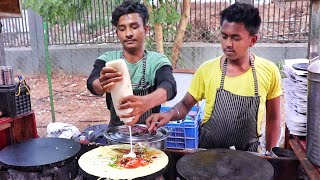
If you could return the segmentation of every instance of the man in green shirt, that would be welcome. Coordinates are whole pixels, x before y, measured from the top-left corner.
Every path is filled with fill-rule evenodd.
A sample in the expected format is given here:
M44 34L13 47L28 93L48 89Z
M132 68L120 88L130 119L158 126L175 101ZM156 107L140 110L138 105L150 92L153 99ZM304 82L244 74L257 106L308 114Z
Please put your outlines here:
M116 28L117 35L122 45L122 50L107 52L101 55L95 62L94 67L87 81L87 86L90 92L96 95L102 95L106 92L106 102L111 115L109 126L118 126L123 124L115 112L115 108L124 109L133 108L132 112L126 115L122 115L123 118L134 117L133 121L127 124L130 125L136 123L145 123L145 121L150 114L159 112L161 104L174 98L176 94L176 83L172 73L172 66L167 56L156 52L145 50L145 38L149 30L147 23L149 16L147 8L142 4L129 1L125 1L112 12L112 23ZM123 98L120 103L120 107L114 107L110 93L109 93L115 83L122 80L122 75L113 68L105 67L106 62L112 61L120 58L125 59L130 75L134 95Z

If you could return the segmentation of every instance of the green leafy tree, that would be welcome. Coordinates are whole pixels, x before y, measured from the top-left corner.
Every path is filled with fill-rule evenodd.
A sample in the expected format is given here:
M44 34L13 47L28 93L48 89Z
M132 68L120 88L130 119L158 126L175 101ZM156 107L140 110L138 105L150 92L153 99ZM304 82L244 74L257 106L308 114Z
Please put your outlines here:
M150 0L144 0L144 2L148 7L150 14L150 22L154 31L155 35L155 40L156 48L158 52L165 53L169 56L171 56L171 60L174 68L176 68L177 63L179 54L183 41L183 39L188 22L188 17L190 16L191 0L182 0L182 4L180 0L159 0L157 5L150 3ZM163 44L164 39L162 35L168 32L174 34L174 41L172 49L169 54L169 51L164 49ZM182 12L180 13L177 9L177 5L182 5ZM178 27L175 26L178 22Z
M173 32L174 34L175 30L175 24L179 21L180 15L175 6L173 5L177 5L178 1L179 0L158 0L158 4L150 3L150 1L146 0L143 2L147 5L150 15L150 23L155 35L155 40L156 50L159 52L164 53L165 51L163 45L164 38L162 37L167 37L168 33Z
M22 0L26 8L30 8L34 11L38 13L44 20L43 26L44 30L44 36L45 56L47 72L49 90L50 98L51 113L52 117L52 122L55 122L55 114L54 107L53 92L51 80L51 64L49 56L48 44L49 38L48 27L48 23L52 25L56 24L65 25L71 21L77 19L79 14L84 10L92 6L92 0Z
M61 24L65 25L71 21L76 19L78 14L86 9L91 8L92 4L92 0L23 0L23 4L24 3L26 8L30 8L41 16L48 22L51 24Z

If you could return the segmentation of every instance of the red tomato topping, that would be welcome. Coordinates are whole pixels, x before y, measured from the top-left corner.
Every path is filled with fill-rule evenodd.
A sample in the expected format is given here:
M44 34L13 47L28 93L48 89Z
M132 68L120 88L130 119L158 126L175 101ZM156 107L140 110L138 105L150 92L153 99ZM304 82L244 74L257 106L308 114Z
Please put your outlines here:
M144 166L149 164L150 163L146 161L142 158L134 158L127 162L126 163L124 166L124 167L129 169L136 168L141 167L139 166Z

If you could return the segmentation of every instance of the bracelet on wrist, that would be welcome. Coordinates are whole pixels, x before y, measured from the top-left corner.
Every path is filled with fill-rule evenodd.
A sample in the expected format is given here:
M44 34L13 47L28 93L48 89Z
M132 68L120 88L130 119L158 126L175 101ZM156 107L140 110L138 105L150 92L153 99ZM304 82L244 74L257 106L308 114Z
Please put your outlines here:
M272 152L267 150L265 153L265 156L272 156Z
M180 118L180 113L176 108L172 107L171 109L173 109L176 113L178 116L177 120L180 120L181 116Z

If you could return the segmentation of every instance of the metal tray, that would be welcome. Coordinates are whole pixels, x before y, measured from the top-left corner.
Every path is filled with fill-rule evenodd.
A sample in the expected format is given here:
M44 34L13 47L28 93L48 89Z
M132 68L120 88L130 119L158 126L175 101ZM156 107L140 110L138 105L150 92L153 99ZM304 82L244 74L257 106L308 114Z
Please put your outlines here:
M162 127L155 132L151 133L147 132L149 131L145 131L142 133L133 133L132 137L132 141L133 143L144 142L156 142L165 140L169 135L169 134L168 130ZM104 136L109 140L121 143L130 143L130 138L129 134L123 132L124 129L128 129L128 127L127 125L123 125L121 126L109 127L107 131L104 132ZM147 128L147 126L142 124L137 124L132 127L134 128Z
M297 70L307 71L308 69L309 63L295 63L297 64L293 64L292 67Z

